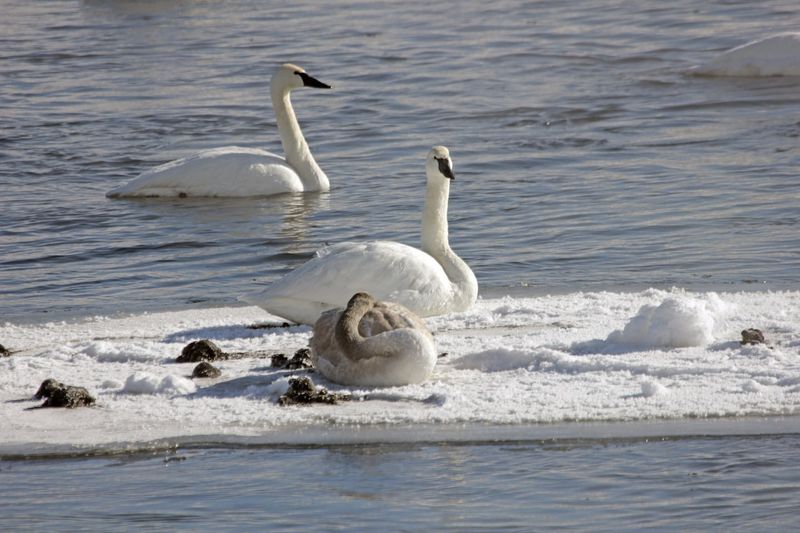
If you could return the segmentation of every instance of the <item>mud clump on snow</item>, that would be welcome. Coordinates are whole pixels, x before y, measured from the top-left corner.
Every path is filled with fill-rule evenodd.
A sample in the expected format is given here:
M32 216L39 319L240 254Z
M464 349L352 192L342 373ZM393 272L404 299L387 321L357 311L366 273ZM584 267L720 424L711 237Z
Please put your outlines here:
M63 384L51 378L44 381L40 386L35 395L35 399L40 399L45 398L45 402L40 407L56 407L73 408L92 405L96 401L84 387L71 386Z
M182 363L208 361L214 361L240 359L251 358L260 358L275 357L266 351L238 352L223 352L213 341L206 339L190 342L183 349L181 355L176 358L176 363Z
M753 328L749 328L741 331L742 341L741 339L740 344L744 345L753 344L762 344L766 342L762 331L758 329Z
M183 348L181 354L175 361L179 363L224 360L228 357L216 344L209 340L204 339L197 341L191 342Z
M285 368L289 362L288 358L284 353L279 353L271 356L271 366L277 368Z
M350 399L349 396L340 395L329 393L326 389L321 387L317 389L309 377L297 377L289 380L289 388L286 393L279 398L278 404L282 406L301 404L311 404L315 403L336 404L340 401Z
M202 361L193 369L192 376L194 378L216 378L221 376L221 371L210 363L206 361Z
M296 351L293 357L290 359L284 354L280 353L271 356L271 366L275 368L295 370L302 369L309 369L313 368L310 356L310 350L307 348L303 348Z
M64 387L64 385L56 380L51 378L44 380L37 391L34 396L36 399L49 398L55 390L59 389Z
M292 326L289 322L283 322L279 324L273 323L267 323L253 324L246 326L249 329L257 330L258 329L266 329L287 328Z

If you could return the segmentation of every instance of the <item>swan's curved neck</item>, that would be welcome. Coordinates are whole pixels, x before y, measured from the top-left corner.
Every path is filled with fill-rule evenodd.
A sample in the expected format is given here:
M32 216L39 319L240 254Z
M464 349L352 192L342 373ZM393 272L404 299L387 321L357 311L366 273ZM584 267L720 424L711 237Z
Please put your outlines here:
M285 154L285 159L297 173L304 185L304 191L329 191L329 182L327 177L317 164L312 155L302 133L290 100L290 91L286 88L277 87L273 85L271 89L271 97L274 111L276 116L278 128Z
M460 301L471 302L477 297L477 281L471 269L450 247L449 243L447 215L449 196L450 181L430 171L428 171L428 182L422 220L422 250L432 256L443 268L448 278L454 286L455 298Z
M364 316L372 307L372 303L362 301L349 306L342 312L335 326L335 338L337 343L343 354L352 359L362 359L358 356L362 351L365 339L359 332L359 323Z

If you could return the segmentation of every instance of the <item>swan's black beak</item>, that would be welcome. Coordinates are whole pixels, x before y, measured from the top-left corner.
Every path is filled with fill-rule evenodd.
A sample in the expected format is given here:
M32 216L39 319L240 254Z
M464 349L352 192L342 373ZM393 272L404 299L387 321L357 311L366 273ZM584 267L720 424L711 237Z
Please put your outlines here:
M326 89L330 89L331 86L320 81L304 72L295 72L302 80L305 87L317 88Z
M440 172L447 178L454 180L455 178L449 160L446 158L440 158L436 157L436 158Z

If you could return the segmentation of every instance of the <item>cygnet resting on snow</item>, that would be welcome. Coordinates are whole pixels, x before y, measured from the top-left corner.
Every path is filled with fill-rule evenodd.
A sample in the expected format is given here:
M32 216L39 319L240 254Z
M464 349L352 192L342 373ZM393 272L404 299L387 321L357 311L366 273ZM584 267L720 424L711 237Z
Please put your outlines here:
M431 334L421 319L402 305L377 301L367 293L357 293L350 300L344 310L336 309L325 312L314 325L313 336L310 342L312 362L317 370L328 379L339 384L370 387L389 386L400 386L425 381L431 374L437 359L435 345Z

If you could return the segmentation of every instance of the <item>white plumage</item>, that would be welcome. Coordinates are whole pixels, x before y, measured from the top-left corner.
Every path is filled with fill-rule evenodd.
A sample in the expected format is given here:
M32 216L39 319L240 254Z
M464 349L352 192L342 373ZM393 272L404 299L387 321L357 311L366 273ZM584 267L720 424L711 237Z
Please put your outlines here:
M378 299L399 303L421 316L430 316L466 310L476 301L478 286L477 281L469 266L451 250L448 240L447 211L450 182L453 178L452 165L448 150L443 147L434 147L427 159L427 189L422 225L422 250L392 241L347 242L323 248L310 260L274 283L262 292L241 298L274 314L298 323L313 324L324 311L344 306L355 292L368 292Z
M239 197L272 195L291 192L324 191L329 190L329 180L316 163L302 134L290 101L290 90L303 87L330 88L310 76L301 68L291 64L284 64L274 74L271 81L271 95L279 132L286 156L285 158L264 150L232 146L213 149L163 164L144 172L133 180L107 193L108 197L149 197L164 196Z

